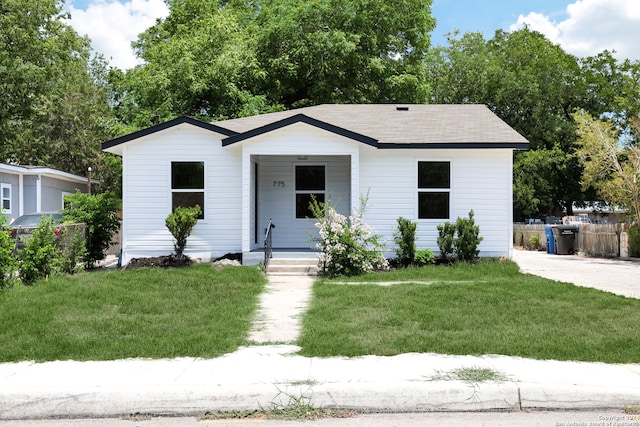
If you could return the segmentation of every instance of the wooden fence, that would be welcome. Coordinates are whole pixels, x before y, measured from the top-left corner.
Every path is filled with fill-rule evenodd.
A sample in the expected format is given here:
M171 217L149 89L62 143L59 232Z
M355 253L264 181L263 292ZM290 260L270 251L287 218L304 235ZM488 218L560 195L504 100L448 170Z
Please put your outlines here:
M629 225L620 224L581 224L577 226L578 230L575 247L576 251L588 256L609 257L627 257L627 244L626 231ZM514 245L533 250L546 250L546 241L545 229L546 225L542 224L514 224L513 239Z

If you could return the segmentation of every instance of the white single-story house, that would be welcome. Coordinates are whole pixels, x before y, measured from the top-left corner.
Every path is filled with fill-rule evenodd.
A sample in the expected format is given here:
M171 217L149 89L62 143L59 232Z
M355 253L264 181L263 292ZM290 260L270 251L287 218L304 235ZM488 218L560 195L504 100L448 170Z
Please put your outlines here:
M364 219L388 244L388 257L395 253L393 234L400 216L417 221L417 247L438 251L436 225L467 216L472 208L483 239L479 249L481 256L512 256L512 162L514 150L527 150L529 142L483 105L321 105L293 110L209 123L182 117L103 143L102 149L123 157L123 204L122 261L125 265L131 258L167 255L173 251L173 239L163 222L175 206L199 204L204 211L188 241L185 254L205 260L241 251L245 263L257 263L264 243L264 234L270 220L276 225L273 235L273 248L293 251L311 248L310 233L315 231L308 207L312 194L320 201L331 200L344 215L359 207L362 196L368 197Z
M87 192L88 184L88 178L45 167L12 165L0 163L0 190L2 213L9 221L25 214L60 211L64 206L64 197L77 191ZM92 179L92 183L97 182Z

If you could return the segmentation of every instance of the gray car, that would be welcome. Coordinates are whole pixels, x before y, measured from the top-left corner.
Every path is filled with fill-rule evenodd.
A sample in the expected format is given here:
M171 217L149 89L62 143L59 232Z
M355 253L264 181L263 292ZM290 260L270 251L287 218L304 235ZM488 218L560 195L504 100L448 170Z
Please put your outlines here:
M24 246L24 241L21 236L30 235L34 229L36 229L41 220L45 217L51 217L56 224L61 222L63 215L59 212L46 212L44 213L33 213L24 215L17 218L9 224L10 226L10 236L14 239L16 239L16 245L18 249L22 249ZM56 230L54 236L57 240L60 236L61 230Z

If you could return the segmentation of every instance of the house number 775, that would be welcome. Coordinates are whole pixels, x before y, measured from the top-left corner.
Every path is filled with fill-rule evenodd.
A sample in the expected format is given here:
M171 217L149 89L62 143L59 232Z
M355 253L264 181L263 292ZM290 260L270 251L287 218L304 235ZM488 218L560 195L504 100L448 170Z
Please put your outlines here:
M273 182L273 186L276 187L285 187L285 181L278 180L274 180Z

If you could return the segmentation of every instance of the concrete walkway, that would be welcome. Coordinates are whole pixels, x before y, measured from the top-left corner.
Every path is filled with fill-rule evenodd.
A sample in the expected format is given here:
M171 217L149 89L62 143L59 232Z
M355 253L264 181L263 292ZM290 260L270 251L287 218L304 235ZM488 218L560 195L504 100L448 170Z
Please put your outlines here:
M305 275L268 275L268 284L260 299L260 306L250 335L249 340L258 344L270 343L275 344L284 344L293 343L298 337L301 327L301 317L306 309L311 298L313 283L316 277Z

